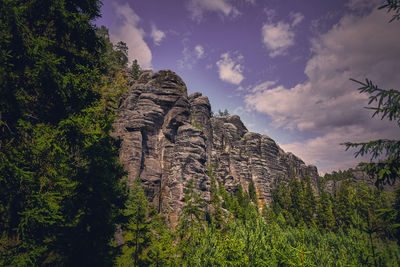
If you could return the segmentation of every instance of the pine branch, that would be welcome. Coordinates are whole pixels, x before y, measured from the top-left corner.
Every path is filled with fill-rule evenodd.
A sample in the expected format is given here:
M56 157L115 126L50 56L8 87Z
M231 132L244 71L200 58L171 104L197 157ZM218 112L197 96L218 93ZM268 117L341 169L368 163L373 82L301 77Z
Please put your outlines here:
M367 142L356 143L348 142L341 144L346 146L346 151L351 148L357 148L362 147L354 153L355 157L362 156L369 154L371 154L371 160L372 160L384 155L384 156L388 157L390 156L400 158L400 140L396 140L378 139L380 140L375 140Z
M388 14L389 12L394 11L395 13L392 18L389 22L391 22L395 20L400 20L400 0L387 0L387 3L379 7L378 9L387 9Z
M364 107L367 109L375 110L374 115L373 113L372 118L378 114L382 114L381 119L387 118L391 121L393 120L397 121L397 122L400 127L400 91L393 89L387 90L381 89L369 79L366 79L365 83L354 79L349 79L363 86L358 89L360 93L365 93L370 94L369 99L368 105L377 102L377 107Z

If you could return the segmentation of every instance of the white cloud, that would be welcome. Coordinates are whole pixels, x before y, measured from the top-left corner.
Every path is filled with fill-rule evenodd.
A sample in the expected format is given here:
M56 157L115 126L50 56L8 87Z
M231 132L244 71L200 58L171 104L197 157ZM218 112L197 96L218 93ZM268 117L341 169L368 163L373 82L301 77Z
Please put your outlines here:
M182 53L183 57L177 62L180 69L192 69L195 64L196 64L198 60L203 59L205 56L205 51L202 45L196 45L194 48L188 45L189 41L188 39L184 39L183 42L184 47Z
M203 58L205 56L205 52L204 47L200 45L196 45L194 49L197 57L199 59Z
M290 88L268 82L257 86L244 98L249 107L269 115L275 126L318 133L319 137L310 139L305 142L288 144L283 147L299 156L309 163L315 163L319 160L325 171L355 163L352 153L344 152L344 147L338 144L348 141L366 141L376 138L400 138L399 128L393 123L382 121L377 118L371 119L372 112L363 108L367 103L367 96L359 94L357 90L358 85L350 81L349 78L362 79L367 77L378 83L383 88L397 88L400 84L400 76L396 74L400 67L400 54L398 25L394 23L387 24L390 15L383 11L375 10L364 16L346 15L328 32L319 36L313 40L311 50L313 55L306 64L305 73L308 78L305 82Z
M151 36L155 45L160 45L161 41L166 37L166 34L162 31L158 29L157 28L153 23L152 27Z
M282 22L277 23L279 24L264 24L262 28L262 32L263 42L267 48L271 51L269 55L273 57L284 54L286 49L294 44L294 33L291 29L289 24Z
M262 83L261 83L255 86L251 89L251 92L255 93L260 91L264 91L270 88L277 83L274 81L267 81Z
M301 13L297 12L298 13L293 13L290 15L293 20L292 22L292 26L296 26L297 25L303 21L304 17Z
M218 68L219 74L220 79L224 81L233 84L238 85L243 81L244 77L242 73L243 71L243 66L239 63L243 61L243 57L242 55L238 55L234 58L232 58L230 53L228 52L221 55L221 58L216 64Z
M191 14L191 18L196 21L200 22L203 18L204 13L207 12L216 12L226 17L235 17L241 13L233 6L229 0L191 0L187 6Z
M261 30L262 34L262 40L267 49L271 52L268 54L272 57L285 54L288 47L294 45L294 41L295 35L293 27L299 24L305 17L300 13L295 13L291 14L292 21L293 20L291 24L281 21L276 24L268 22L269 23L264 24Z
M144 40L145 33L143 29L139 27L140 18L129 5L126 3L122 5L114 4L115 10L116 15L121 19L122 24L117 31L110 34L111 41L115 43L121 41L125 42L129 48L128 53L129 62L131 62L136 58L143 69L151 68L152 53L150 49L147 44Z
M283 145L279 145L286 151L291 152L303 159L306 163L310 164L317 165L320 172L324 173L331 172L334 170L353 168L361 161L369 161L370 157L366 156L359 158L354 158L354 154L355 150L353 149L346 151L344 146L340 144L346 141L359 142L363 142L367 140L377 139L382 137L382 133L378 131L372 133L360 126L353 126L335 128L321 136L309 139L303 142L296 142ZM385 133L391 136L390 130Z

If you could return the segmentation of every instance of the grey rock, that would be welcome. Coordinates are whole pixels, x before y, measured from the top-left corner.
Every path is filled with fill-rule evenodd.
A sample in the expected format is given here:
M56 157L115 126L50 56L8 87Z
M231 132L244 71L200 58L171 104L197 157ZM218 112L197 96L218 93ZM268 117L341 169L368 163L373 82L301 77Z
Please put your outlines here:
M156 206L160 212L166 215L172 225L177 222L179 213L183 205L184 193L189 181L193 179L197 191L207 203L210 199L210 179L206 174L208 167L212 166L217 183L231 192L235 191L240 183L246 191L251 180L255 183L260 206L271 201L271 193L274 179L279 178L288 180L293 173L301 178L308 175L316 185L319 176L315 166L307 166L301 159L290 153L285 153L269 136L249 132L237 115L225 117L211 117L211 107L208 98L199 93L188 95L186 85L176 73L166 70L157 72L145 71L133 84L122 100L114 127L114 136L121 139L120 158L128 173L128 184L131 185L136 177L140 177L148 200Z

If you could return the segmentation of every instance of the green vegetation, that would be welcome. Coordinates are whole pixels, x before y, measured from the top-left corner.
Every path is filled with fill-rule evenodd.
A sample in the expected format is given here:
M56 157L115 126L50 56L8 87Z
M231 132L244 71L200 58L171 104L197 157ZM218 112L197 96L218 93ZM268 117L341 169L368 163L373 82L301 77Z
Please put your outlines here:
M127 87L127 80L120 71L126 63L126 47L121 42L115 49L106 37L105 29L96 30L90 21L99 16L100 1L17 1L5 0L0 3L0 186L0 266L35 266L40 265L95 266L112 265L117 251L111 245L116 225L122 222L122 210L127 196L125 186L121 179L125 174L119 161L117 141L110 136L117 101Z
M99 15L100 0L59 0L47 1L40 0L24 1L2 0L0 7L0 266L268 266L397 266L400 261L400 188L393 193L372 189L365 184L352 182L350 172L340 172L326 175L316 194L309 178L299 180L294 174L289 181L277 179L270 206L259 207L256 185L251 181L228 192L222 182L215 179L212 165L207 169L210 180L210 202L204 201L194 179L189 181L185 190L184 206L181 211L177 225L172 229L162 216L147 202L139 177L129 189L124 182L124 172L118 158L118 142L109 135L120 99L132 81L138 79L141 70L136 60L128 69L127 45L122 42L112 45L106 27L95 28L91 22ZM381 181L392 181L389 176L398 174L398 141L379 140L363 144L348 144L348 146L362 146L359 154L372 151L378 156L387 150L387 160L371 166ZM398 91L380 89L367 80L360 91L372 94L371 101L378 100L377 114L399 122L399 108ZM398 1L388 1L387 8L398 13ZM324 190L332 182L336 189L331 192ZM227 117L230 113L226 110L218 114Z
M218 110L218 112L217 116L230 116L230 114L228 110L226 108L224 111Z
M393 185L400 175L400 140L379 139L367 142L359 143L354 143L348 142L344 144L347 148L360 148L355 154L355 157L366 155L371 155L371 162L359 164L367 174L375 178L377 186L388 183ZM387 118L391 121L395 121L400 128L400 91L394 89L388 90L381 89L367 78L365 83L353 80L363 86L359 89L360 93L365 93L369 94L369 105L377 102L377 107L366 107L369 109L374 110L373 118L376 115L381 115L381 119ZM372 160L377 160L377 162L372 162Z
M379 139L360 143L354 143L348 142L344 143L347 150L350 148L358 148L355 154L355 157L366 155L371 155L371 162L359 164L364 170L364 171L376 179L376 186L388 183L393 185L400 176L400 140ZM369 95L369 100L368 105L375 104L377 106L365 107L368 109L374 110L373 116L380 115L382 120L386 118L390 121L394 121L400 128L400 91L395 89L386 90L380 88L370 80L367 79L363 82L352 79L351 80L361 85L362 86L358 89L360 93L365 93ZM400 19L400 0L387 0L385 4L378 8L381 9L387 9L388 12L395 12L390 22ZM378 160L377 162L373 162L373 160Z
M151 236L141 239L145 247L141 248L138 262L143 262L143 266L397 266L400 259L400 249L396 242L397 222L386 220L383 215L387 210L395 207L400 201L400 189L394 194L371 188L365 184L352 182L347 171L326 176L326 183L331 183L333 175L338 188L332 194L324 190L316 197L309 179L299 181L294 177L286 184L281 180L273 193L273 200L270 206L259 210L248 192L239 185L234 193L228 193L222 185L218 187L213 174L212 164L207 172L211 180L211 203L203 202L194 186L195 181L190 181L185 192L186 207L182 209L178 224L173 231L154 223L154 216L150 211L142 222L147 222L147 233ZM131 263L135 257L130 257L121 266ZM125 234L134 236L136 228ZM157 217L158 223L163 221L163 217ZM137 205L145 205L144 202L137 201ZM253 187L249 182L249 188Z

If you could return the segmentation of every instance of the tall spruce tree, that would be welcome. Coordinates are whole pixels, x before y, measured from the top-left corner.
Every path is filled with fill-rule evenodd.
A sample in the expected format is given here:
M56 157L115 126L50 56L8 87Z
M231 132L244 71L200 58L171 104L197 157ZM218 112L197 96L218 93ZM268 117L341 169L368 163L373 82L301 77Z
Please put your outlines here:
M359 143L345 142L346 150L350 148L359 148L355 153L355 157L366 155L371 155L371 161L360 163L360 165L371 177L375 178L377 187L387 183L393 185L400 176L400 140L380 139ZM380 88L372 81L368 79L363 82L352 79L351 80L361 85L358 92L370 95L368 105L373 105L366 108L374 111L372 118L377 115L381 116L381 120L386 118L390 121L394 121L400 128L400 93L399 89L384 89ZM390 22L400 19L400 0L386 0L386 4L379 7L379 9L385 9L389 12L395 12Z
M116 141L109 136L114 115L104 111L101 105L101 93L95 87L100 80L103 48L104 43L100 40L91 21L99 16L100 0L39 0L25 1L3 0L0 4L0 191L0 228L1 234L0 265L40 265L95 266L112 265L113 253L110 243L125 199L124 187L120 180L124 173L118 159L118 149Z
M133 185L129 190L129 196L125 206L124 215L127 219L127 222L122 225L122 228L124 240L124 244L122 247L122 254L117 261L118 266L141 266L146 265L146 258L143 254L144 250L148 247L150 242L148 216L148 203L144 191L142 187L140 178L136 178Z
M326 191L322 191L319 195L319 199L317 207L317 223L320 228L323 228L327 230L333 230L335 227L335 218L333 214L332 201L331 203L330 195Z
M251 180L248 187L248 190L251 201L256 205L258 204L258 201L255 185L253 180Z

